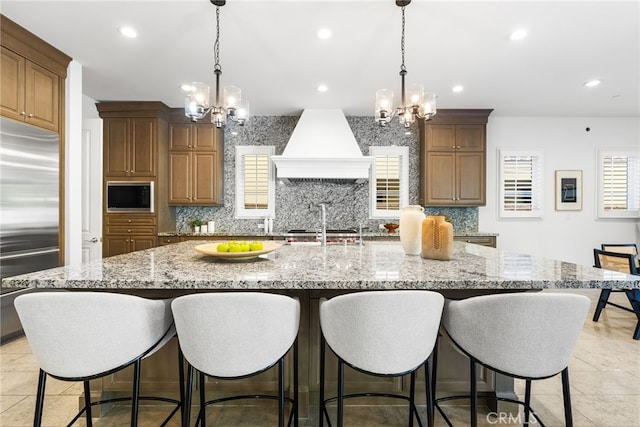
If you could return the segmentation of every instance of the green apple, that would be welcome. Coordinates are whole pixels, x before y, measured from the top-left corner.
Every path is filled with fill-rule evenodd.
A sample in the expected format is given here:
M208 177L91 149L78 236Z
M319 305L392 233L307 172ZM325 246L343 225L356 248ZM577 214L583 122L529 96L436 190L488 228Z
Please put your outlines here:
M241 245L230 245L229 248L229 252L242 252L242 248Z
M221 243L217 245L217 252L229 252L230 248L229 244Z
M263 246L262 242L259 242L255 241L250 243L250 251L258 251L263 250Z

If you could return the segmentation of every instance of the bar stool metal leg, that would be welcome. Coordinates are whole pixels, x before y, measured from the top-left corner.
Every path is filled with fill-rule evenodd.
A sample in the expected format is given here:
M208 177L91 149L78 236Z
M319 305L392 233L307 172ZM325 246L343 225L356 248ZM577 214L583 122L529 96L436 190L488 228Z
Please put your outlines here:
M569 379L568 367L561 372L563 395L564 406L565 420L565 427L572 427L573 425L572 415L570 394Z
M478 410L477 399L477 388L476 367L476 363L474 358L470 358L470 381L471 403L471 418L470 423L471 427L477 427L477 414Z
M46 378L46 374L41 368L39 372L39 377L37 389L37 394L35 410L34 419L34 427L39 427L42 421L43 407L44 397Z
M294 427L299 427L299 398L298 400L299 392L299 375L298 370L299 366L298 339L294 341L294 377L294 388L293 405Z
M524 421L524 426L528 426L529 424L531 404L531 380L527 379L525 382L525 388Z
M193 366L188 363L187 377L187 381L185 389L185 397L183 405L184 410L182 420L182 427L188 427L190 423L191 414L192 394L192 390L194 370Z
M415 371L410 374L410 391L409 414L409 427L413 427L414 415L418 416L418 415L415 411Z
M132 382L133 382L132 400L131 421L131 427L137 427L138 414L139 410L139 403L140 381L140 358L134 364L134 373Z
M326 345L324 337L321 333L320 348L320 369L319 378L320 382L319 387L319 427L323 427L324 423L325 412L324 391L325 365L325 345Z
M337 411L338 423L338 427L343 427L344 402L344 362L340 359L338 366L338 407Z
M92 416L90 396L91 396L90 391L90 382L86 379L84 382L85 405L85 414L87 427L92 427Z

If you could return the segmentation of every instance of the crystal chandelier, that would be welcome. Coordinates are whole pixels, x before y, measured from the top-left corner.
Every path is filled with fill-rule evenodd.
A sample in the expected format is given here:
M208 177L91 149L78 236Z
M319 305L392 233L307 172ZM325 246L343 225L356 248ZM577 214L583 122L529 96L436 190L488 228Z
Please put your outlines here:
M429 92L425 93L423 85L419 84L413 84L405 89L405 78L407 71L405 64L405 7L410 4L411 0L395 0L396 5L402 8L402 25L401 48L402 63L400 68L401 84L401 105L394 109L393 91L386 89L381 89L376 92L375 112L375 119L382 127L391 121L392 117L397 114L400 122L406 127L410 127L415 122L416 118L430 120L436 113L436 94Z
M211 112L211 122L219 128L225 125L227 117L235 121L242 126L249 119L249 101L241 99L241 89L234 86L228 86L223 88L223 98L222 103L220 97L220 77L222 73L219 57L220 35L220 7L226 5L226 0L210 0L212 4L216 6L216 38L214 46L214 56L215 62L214 71L216 84L215 89L215 104L211 107L209 99L210 87L206 83L198 82L193 82L188 88L187 94L185 98L185 114L193 123L205 117L207 113Z

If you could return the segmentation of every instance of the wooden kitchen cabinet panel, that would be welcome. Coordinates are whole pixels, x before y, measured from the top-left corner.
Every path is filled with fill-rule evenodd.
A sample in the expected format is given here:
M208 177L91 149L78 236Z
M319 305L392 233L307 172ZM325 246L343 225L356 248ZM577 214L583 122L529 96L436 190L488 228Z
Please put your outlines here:
M110 177L151 177L156 176L156 118L124 118L118 117L104 119L104 142L105 146L104 175Z
M170 124L169 177L169 205L189 205L210 206L223 204L223 152L221 142L223 137L220 131L214 125L177 123Z
M58 132L60 119L61 87L60 76L53 72L35 63L8 49L2 47L1 54L2 87L0 107L1 115L17 120L26 122L39 127Z
M135 251L148 249L156 246L156 237L153 235L124 234L120 235L113 234L104 236L103 241L103 257L108 257L128 253Z
M451 124L447 125L425 125L426 141L426 148L430 151L485 151L485 125L472 124L466 125L458 125Z
M440 110L434 119L422 122L420 140L420 203L426 206L482 206L486 204L486 124L491 110Z
M485 152L464 152L460 153L450 152L428 152L426 156L426 175L423 179L423 191L424 204L428 206L477 206L485 204Z
M187 205L191 203L192 165L192 154L188 151L175 151L170 153L169 158L169 203L179 205Z
M172 151L182 150L189 151L217 151L217 147L218 129L212 124L193 124L175 123L170 125L170 141L169 149Z
M456 175L455 183L456 187L456 205L461 206L476 206L485 204L486 196L486 183L485 175L486 161L484 152L463 152L456 154L456 163L455 167Z
M211 206L224 204L222 191L223 187L223 169L218 152L199 152L171 151L170 155L169 180L169 205L190 205Z

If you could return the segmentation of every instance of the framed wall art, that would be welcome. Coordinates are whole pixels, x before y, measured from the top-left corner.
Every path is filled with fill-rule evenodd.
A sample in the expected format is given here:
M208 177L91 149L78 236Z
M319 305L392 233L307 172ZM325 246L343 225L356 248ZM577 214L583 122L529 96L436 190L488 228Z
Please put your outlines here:
M582 170L555 170L555 209L559 211L578 211L582 210Z

